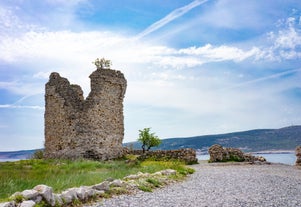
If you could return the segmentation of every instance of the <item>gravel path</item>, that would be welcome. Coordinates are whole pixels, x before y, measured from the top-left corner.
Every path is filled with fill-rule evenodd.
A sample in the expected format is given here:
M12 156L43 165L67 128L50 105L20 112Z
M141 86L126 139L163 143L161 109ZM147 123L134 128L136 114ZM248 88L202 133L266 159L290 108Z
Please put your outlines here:
M191 167L196 168L196 172L188 177L184 182L173 184L157 190L151 193L142 192L134 195L123 195L102 201L92 206L107 207L183 207L225 206L234 207L242 206L249 207L259 206L264 207L270 206L281 207L294 207L301 206L301 169L291 166L278 164L264 165L250 165L208 164L202 163Z

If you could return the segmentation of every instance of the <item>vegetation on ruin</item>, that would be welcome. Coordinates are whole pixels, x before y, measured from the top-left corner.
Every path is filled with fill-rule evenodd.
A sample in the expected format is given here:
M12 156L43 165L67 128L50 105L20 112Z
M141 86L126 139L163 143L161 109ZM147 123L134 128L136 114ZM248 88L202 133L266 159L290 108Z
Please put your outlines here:
M186 167L183 163L175 161L138 161L133 157L128 157L128 158L120 160L102 162L87 160L77 160L73 161L67 160L50 160L36 159L24 160L13 162L4 162L0 163L0 202L7 200L9 196L18 191L22 191L27 189L31 189L38 184L44 184L52 187L54 191L58 193L68 188L93 185L101 182L109 178L116 179L120 179L128 175L140 172L147 173L145 172L152 173L166 169L173 169L178 171L177 175L174 179L180 179L186 175L186 174L193 173L193 169ZM148 182L154 185L161 185L153 180L149 180Z
M93 62L92 62L96 67L98 69L110 69L111 65L112 65L111 61L104 58L98 58Z

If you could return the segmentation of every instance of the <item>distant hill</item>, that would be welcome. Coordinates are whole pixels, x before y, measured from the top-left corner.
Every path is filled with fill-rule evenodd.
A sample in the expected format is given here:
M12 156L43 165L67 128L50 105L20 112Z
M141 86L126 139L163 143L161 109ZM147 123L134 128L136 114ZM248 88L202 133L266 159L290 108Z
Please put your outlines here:
M31 157L33 155L36 150L22 150L20 151L16 151L4 152L0 152L0 159L27 159Z
M169 149L190 148L199 149L203 152L207 152L208 148L214 144L219 144L226 147L231 147L240 148L246 152L268 151L277 150L294 150L297 145L301 145L301 126L292 126L278 129L261 129L238 132L228 133L226 134L208 135L199 136L183 138L175 138L163 139L161 145L157 149L165 150ZM132 146L136 149L140 149L141 144L137 142L133 142L129 143L126 143L125 146Z

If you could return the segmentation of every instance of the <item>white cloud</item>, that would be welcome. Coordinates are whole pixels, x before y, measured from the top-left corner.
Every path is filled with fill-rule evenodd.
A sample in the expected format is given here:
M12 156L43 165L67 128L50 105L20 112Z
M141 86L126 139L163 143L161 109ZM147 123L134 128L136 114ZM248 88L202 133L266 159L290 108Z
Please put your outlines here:
M262 57L267 59L280 61L285 60L289 60L299 58L301 57L301 50L300 52L301 44L301 29L298 27L301 26L297 23L295 18L291 17L290 17L286 19L285 23L281 24L280 23L281 28L277 31L269 32L267 36L271 44L270 46L266 46L264 49Z
M274 46L277 48L290 49L294 49L299 46L301 45L301 37L300 33L296 31L296 29L292 26L291 26L286 30L280 30L276 38L275 36L275 41Z
M51 71L57 71L63 76L67 78L73 83L81 85L85 93L85 97L89 93L90 87L88 75L95 69L91 62L98 57L104 57L113 61L113 68L121 69L126 75L131 84L138 80L147 81L154 77L149 76L149 71L159 74L162 70L169 71L169 73L159 75L157 82L150 82L151 86L162 80L163 82L172 77L185 79L188 75L178 74L172 69L186 69L199 67L206 63L222 62L224 61L241 62L247 60L278 60L282 58L288 59L290 58L301 57L298 51L293 50L276 52L284 45L289 45L292 49L291 42L281 41L280 40L284 33L274 34L272 39L280 42L277 47L253 47L249 49L242 49L238 47L225 45L215 46L209 44L199 47L190 47L177 49L157 44L151 44L137 40L134 40L130 37L118 35L108 32L95 32L97 31L75 33L70 31L50 32L26 32L22 37L2 37L0 41L0 61L18 65L18 70L22 70L31 71L33 77L38 81L33 83L21 81L7 82L1 82L0 87L5 88L17 94L26 95L43 93L45 83ZM298 41L295 41L297 45L300 37L299 33L293 32L288 34L294 35ZM137 86L130 90L139 90ZM189 100L188 96L182 98ZM167 95L163 93L162 98ZM162 91L155 86L158 90Z
M231 60L232 61L242 61L249 57L256 56L259 49L255 48L245 51L238 48L223 45L215 47L209 44L202 47L193 47L176 50L176 49L158 45L157 46L133 40L127 37L115 35L108 32L88 32L76 33L65 31L60 32L30 32L26 33L20 38L13 38L9 37L3 38L0 44L0 60L8 62L26 62L35 61L43 66L51 66L61 64L65 62L73 65L86 63L92 61L97 57L104 56L110 59L114 62L123 63L141 63L146 64L151 63L163 66L179 68L184 67L192 67L205 63Z
M40 79L48 79L52 71L47 71L43 72L45 71L41 71L36 73L33 75L33 78Z

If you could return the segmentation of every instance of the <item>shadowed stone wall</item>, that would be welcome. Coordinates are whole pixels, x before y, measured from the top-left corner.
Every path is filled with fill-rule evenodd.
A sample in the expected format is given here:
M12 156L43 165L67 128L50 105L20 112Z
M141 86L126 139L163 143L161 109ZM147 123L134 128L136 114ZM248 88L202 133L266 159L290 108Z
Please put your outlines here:
M62 77L57 73L51 73L49 80L45 87L46 91L45 96L45 155L48 158L66 158L73 159L82 157L86 158L106 160L122 156L122 142L124 135L123 101L126 89L127 82L123 74L119 71L108 69L98 69L90 75L91 83L91 91L85 101L83 96L83 92L80 86L71 84L67 79Z
M198 160L196 157L196 150L191 148L180 149L174 150L163 150L147 151L144 153L143 154L143 150L133 150L126 148L124 148L125 153L128 154L140 155L138 159L140 160L144 160L150 158L156 160L168 160L173 159L183 161L187 164L195 164L199 161Z
M296 160L295 165L297 166L301 166L301 146L297 146L295 150Z

